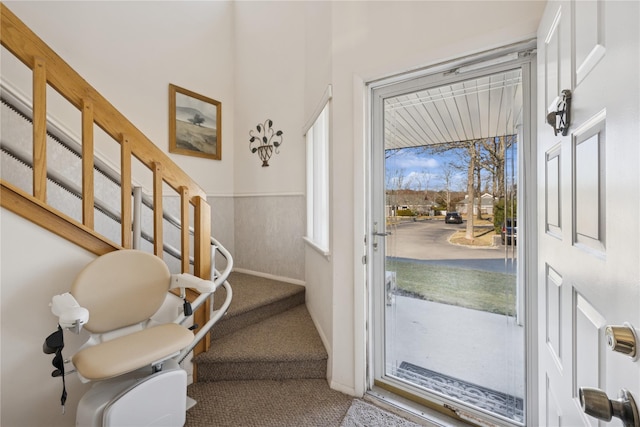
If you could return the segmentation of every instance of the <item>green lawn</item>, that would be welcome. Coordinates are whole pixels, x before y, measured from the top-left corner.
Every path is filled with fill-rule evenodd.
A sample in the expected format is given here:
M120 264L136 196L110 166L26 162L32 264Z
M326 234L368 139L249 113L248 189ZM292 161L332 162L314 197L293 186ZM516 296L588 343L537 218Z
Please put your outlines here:
M426 300L495 313L509 315L515 315L515 304L516 280L515 276L502 273L490 272L479 270L455 268L430 264L393 260L387 260L387 270L396 271L398 288L405 294Z

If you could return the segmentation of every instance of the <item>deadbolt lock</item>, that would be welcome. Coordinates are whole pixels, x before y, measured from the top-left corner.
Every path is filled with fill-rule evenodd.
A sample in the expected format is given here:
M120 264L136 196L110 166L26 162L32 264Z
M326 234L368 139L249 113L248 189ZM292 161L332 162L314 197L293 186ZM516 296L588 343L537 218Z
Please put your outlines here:
M632 325L626 323L623 325L610 325L606 327L605 332L608 347L612 350L626 355L630 357L634 360L636 360L638 355L637 346L638 341L636 332Z

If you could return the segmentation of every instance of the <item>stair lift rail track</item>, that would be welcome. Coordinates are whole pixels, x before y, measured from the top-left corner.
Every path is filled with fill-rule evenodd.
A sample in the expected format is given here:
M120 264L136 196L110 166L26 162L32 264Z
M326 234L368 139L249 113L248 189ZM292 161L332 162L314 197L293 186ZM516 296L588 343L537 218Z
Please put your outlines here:
M200 295L191 304L195 311L209 299L209 319L206 324L199 328L192 343L181 352L177 359L178 363L182 362L204 337L209 333L211 328L226 314L232 299L233 291L227 279L233 267L233 258L226 248L211 235L210 242L213 250L211 254L211 277L217 290L221 285L226 291L226 299L219 309L213 311L213 295ZM148 209L153 209L153 199L142 192L141 186L133 187L134 205L133 222L134 244L140 237L152 244L154 240L153 236L140 229L140 213L143 203ZM32 123L30 108L26 103L0 82L2 93L0 101L17 114L26 120ZM47 126L47 134L59 144L77 157L81 159L81 145L65 132L49 122ZM77 198L82 200L82 188L64 176L51 169L47 169L47 179ZM94 169L120 187L120 175L99 158L94 158ZM0 150L29 168L33 167L32 160L0 141ZM121 223L121 213L115 211L96 197L94 201L94 208L116 222ZM181 252L170 244L163 243L163 251L177 260L182 260ZM163 209L162 217L171 225L179 229L181 228L180 220ZM226 266L221 272L216 269L214 260L217 252L226 260ZM182 324L189 318L183 314L176 322ZM194 227L188 227L189 234L193 236L195 232ZM189 264L194 265L194 256L189 256Z
M0 102L32 125L31 107L9 87L4 82L0 82ZM47 135L62 147L78 158L82 158L81 146L68 132L62 129L52 121L47 121ZM55 171L48 169L47 174L48 179L79 199L82 199L82 188ZM98 157L94 157L94 169L114 184L120 186L120 174ZM22 163L30 168L34 167L32 161L4 143L0 142L0 150ZM114 221L121 223L120 213L113 210L106 204L96 198L94 202L94 207ZM181 260L180 251L171 245L163 244L163 251L176 259ZM163 218L178 229L182 228L179 219L171 215L167 211L163 211ZM142 192L141 202L148 208L153 210L153 199ZM154 240L152 235L140 229L140 236L153 245ZM189 227L190 235L194 234L193 228ZM194 259L190 256L190 264L194 265ZM134 226L134 234L138 233ZM133 193L135 198L135 186Z
M27 121L32 123L30 107L21 97L17 96L4 82L0 82L0 101L17 114ZM77 157L81 159L81 145L71 136L51 121L47 122L47 134L59 144ZM82 198L82 188L62 175L52 170L47 170L47 178L71 194L80 199ZM100 173L116 185L120 186L120 174L96 156L94 162L94 169ZM120 213L113 210L106 204L96 198L94 203L95 208L116 222L121 223ZM33 167L32 161L6 145L0 142L0 149L10 156L29 167ZM176 259L181 260L182 256L179 250L171 245L165 243L163 246L164 252ZM163 218L177 229L181 228L180 220L163 209ZM142 191L141 202L148 208L153 210L153 199ZM140 236L150 243L154 242L153 236L140 229ZM223 247L212 237L211 244L217 247ZM190 255L189 264L194 265L194 258ZM230 255L227 251L226 256L221 252L224 258L229 260ZM190 235L194 235L193 227L188 228ZM134 227L134 234L138 231ZM135 198L135 186L133 193Z

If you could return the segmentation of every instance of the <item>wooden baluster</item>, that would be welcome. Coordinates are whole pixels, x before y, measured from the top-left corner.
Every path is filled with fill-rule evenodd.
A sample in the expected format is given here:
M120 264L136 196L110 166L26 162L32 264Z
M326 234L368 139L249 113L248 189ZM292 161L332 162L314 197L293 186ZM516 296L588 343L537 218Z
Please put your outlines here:
M157 162L153 162L153 194L154 240L154 252L156 256L163 258L163 217L162 182L162 165Z
M127 135L122 135L121 138L121 234L122 246L127 249L132 248L132 199L131 176L131 143Z
M189 193L187 187L184 186L180 188L181 204L181 257L182 255L181 264L181 271L189 273L189 214Z
M210 279L211 271L211 214L210 207L206 201L198 195L195 199L195 210L194 227L195 231L194 236L194 275L204 279Z
M206 201L201 196L195 197L194 234L194 275L204 279L213 279L211 276L211 212L210 207ZM210 303L208 300L203 307L194 314L194 322L201 324L205 324L209 319ZM208 350L210 346L210 334L207 334L203 340L193 349L195 355Z
M44 60L40 58L35 58L33 72L33 196L42 202L46 202L47 171L46 152L46 99L47 75L46 64Z
M83 100L82 120L82 204L83 224L91 229L94 229L94 143L93 124L94 116L93 103L87 99Z

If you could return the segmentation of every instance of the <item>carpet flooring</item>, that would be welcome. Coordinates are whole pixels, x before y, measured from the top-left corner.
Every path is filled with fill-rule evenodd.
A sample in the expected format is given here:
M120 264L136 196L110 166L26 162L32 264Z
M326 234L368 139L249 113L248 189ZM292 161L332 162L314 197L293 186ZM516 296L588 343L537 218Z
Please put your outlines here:
M251 381L227 381L193 384L189 386L189 395L198 401L197 405L188 411L185 427L370 427L419 427L419 425L362 400L353 398L329 388L325 380L311 379L313 380Z
M330 389L324 379L277 380L225 381L192 384L189 388L189 395L199 403L187 412L187 421L184 427L209 427L213 426L226 427L284 427L288 426L311 427L322 427L339 426L351 405L353 398L339 392Z
M331 389L327 382L327 353L306 307L304 287L240 273L232 273L228 280L232 287L234 296L228 312L212 331L210 349L194 358L198 380L188 387L188 395L197 401L196 405L187 411L186 427L359 427L416 426L402 418L360 400ZM221 288L215 294L214 309L224 300L226 291Z

